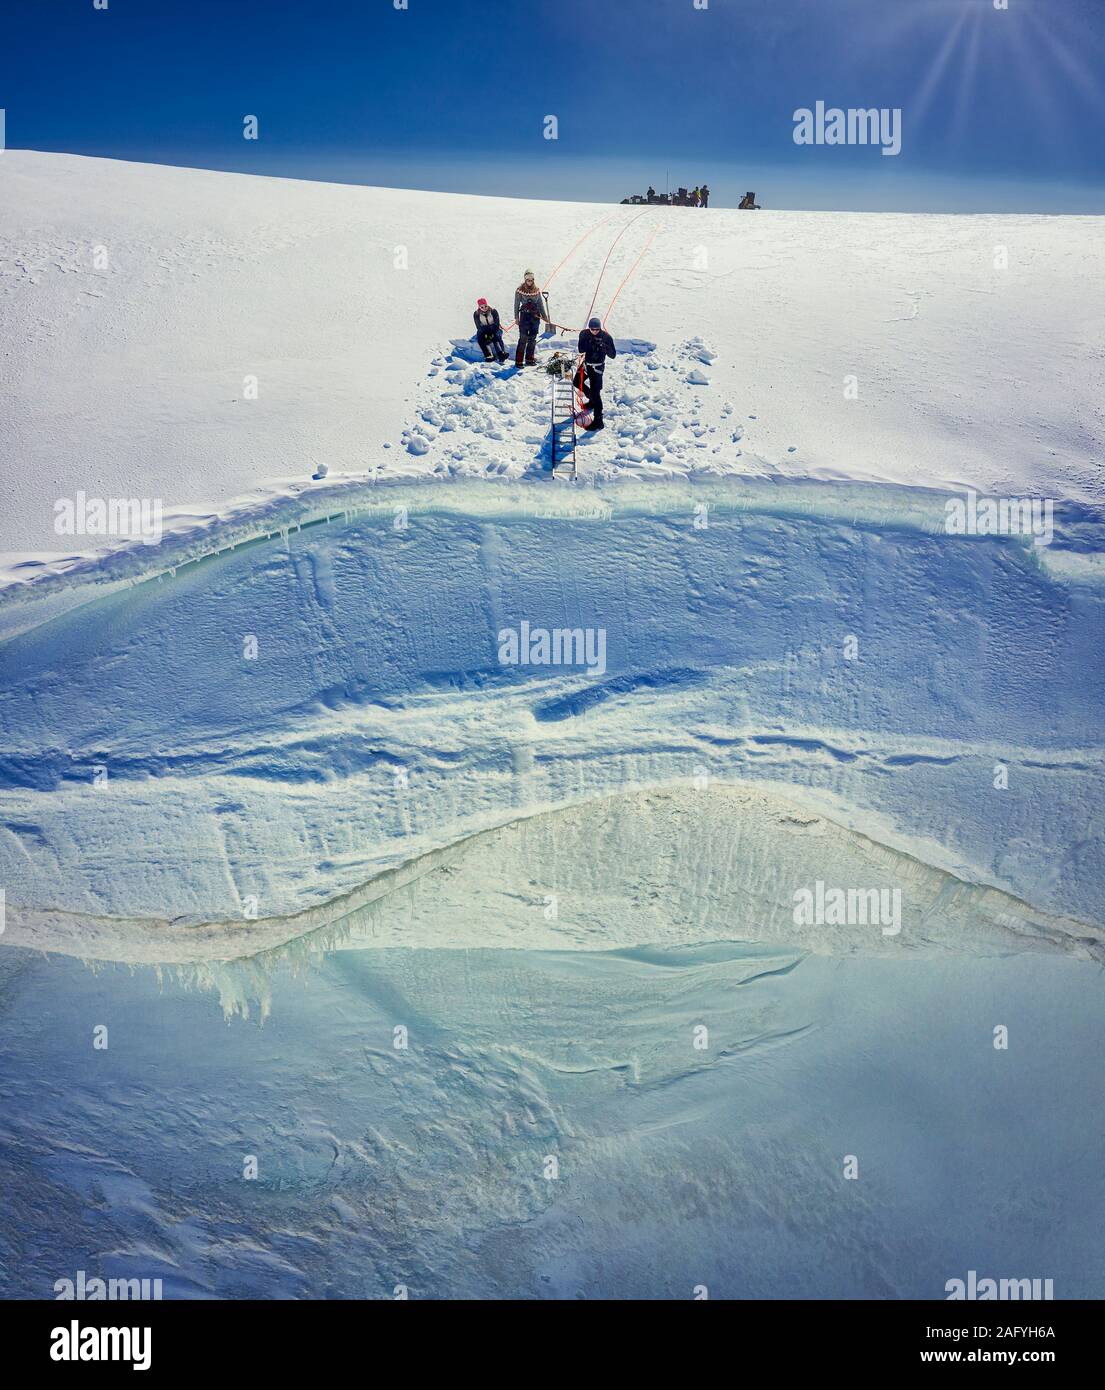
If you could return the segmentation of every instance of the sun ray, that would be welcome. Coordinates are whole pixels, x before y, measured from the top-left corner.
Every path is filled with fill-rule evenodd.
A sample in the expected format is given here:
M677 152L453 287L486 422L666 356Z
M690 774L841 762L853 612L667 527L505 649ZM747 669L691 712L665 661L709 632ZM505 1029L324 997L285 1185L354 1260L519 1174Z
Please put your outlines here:
M948 33L940 50L930 65L921 85L910 104L909 119L915 126L920 127L926 118L937 89L946 77L961 34L967 22L967 12L961 10L954 26Z
M1027 10L1027 16L1038 32L1038 47L1047 51L1066 72L1082 96L1099 108L1102 104L1102 86L1056 32L1054 27L1045 23L1033 10Z
M963 58L950 126L952 136L958 141L965 132L972 96L977 96L977 87L975 81L982 41L984 18L981 11L976 10Z
M1025 94L1023 105L1032 111L1053 141L1061 140L1063 132L1063 121L1058 105L1052 98L1048 75L1039 61L1039 45L1034 40L1031 44L1022 41L1006 43L1009 64L1014 71L1015 87Z

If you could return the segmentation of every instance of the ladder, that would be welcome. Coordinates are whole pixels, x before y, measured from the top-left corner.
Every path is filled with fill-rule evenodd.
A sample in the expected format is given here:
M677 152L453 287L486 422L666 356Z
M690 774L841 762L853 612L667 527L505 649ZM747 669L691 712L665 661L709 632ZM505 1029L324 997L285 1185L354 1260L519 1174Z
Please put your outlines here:
M553 474L574 480L576 476L576 416L574 375L566 371L561 375L553 378L551 392L551 453Z

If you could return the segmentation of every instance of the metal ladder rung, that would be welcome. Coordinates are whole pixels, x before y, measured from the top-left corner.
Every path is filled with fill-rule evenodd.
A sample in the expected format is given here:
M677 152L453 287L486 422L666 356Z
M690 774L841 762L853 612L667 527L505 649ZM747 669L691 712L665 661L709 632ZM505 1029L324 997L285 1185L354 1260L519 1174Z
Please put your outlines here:
M574 479L576 474L575 403L575 389L573 379L563 377L553 380L551 396L553 472L570 469L570 476ZM562 429L564 437L559 440L561 448L558 456L558 428Z

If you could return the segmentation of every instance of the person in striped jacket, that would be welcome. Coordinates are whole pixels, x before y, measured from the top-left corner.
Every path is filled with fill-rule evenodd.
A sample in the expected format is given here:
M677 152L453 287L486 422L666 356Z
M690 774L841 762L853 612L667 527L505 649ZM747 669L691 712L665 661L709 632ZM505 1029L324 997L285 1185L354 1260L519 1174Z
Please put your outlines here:
M516 366L536 365L535 353L537 334L542 322L549 323L548 316L541 290L536 284L533 270L525 270L522 283L515 290L515 307L514 314L519 330L519 340L516 352Z

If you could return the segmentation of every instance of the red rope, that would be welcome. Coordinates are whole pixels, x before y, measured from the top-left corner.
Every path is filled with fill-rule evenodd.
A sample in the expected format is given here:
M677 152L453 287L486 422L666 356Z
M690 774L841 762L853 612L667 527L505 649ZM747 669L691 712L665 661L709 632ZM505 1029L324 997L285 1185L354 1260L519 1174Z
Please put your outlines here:
M646 242L642 250L617 288L603 318L603 327L612 311L614 305L622 290L649 249L660 229L659 224L653 231Z
M624 225L618 235L611 244L597 280L593 297L586 318L590 318L596 301L601 283L611 256L617 244L625 233L644 213L639 213Z
M653 230L641 251L619 284L603 317L602 323L604 328L620 293L649 249L660 229L659 223ZM599 277L587 316L589 320L596 301L600 284L612 251L620 238L632 223L637 220L636 216L627 224L611 246ZM578 372L576 380L577 404L581 410L583 406L582 388L584 379L583 353L579 353L577 359Z
M554 268L547 278L545 286L538 291L542 293L546 292L554 277L586 239L609 221L615 215L611 212L607 214L582 235ZM502 330L504 334L516 326L518 319L514 319L506 328Z

